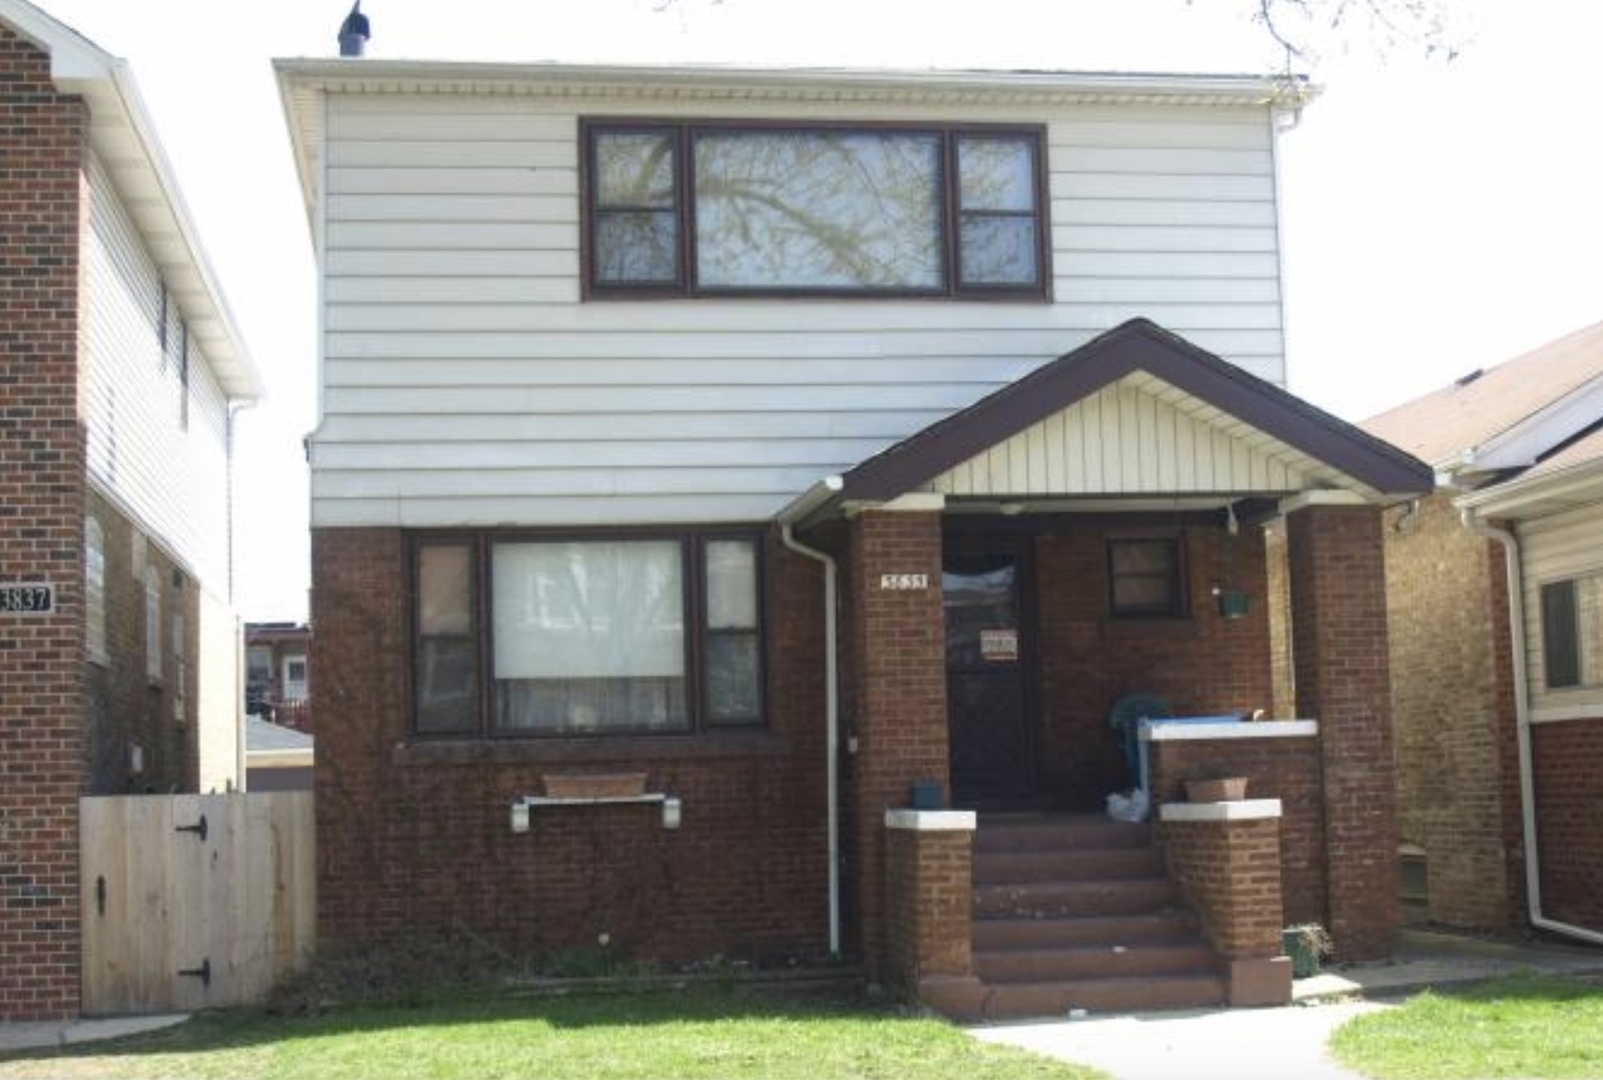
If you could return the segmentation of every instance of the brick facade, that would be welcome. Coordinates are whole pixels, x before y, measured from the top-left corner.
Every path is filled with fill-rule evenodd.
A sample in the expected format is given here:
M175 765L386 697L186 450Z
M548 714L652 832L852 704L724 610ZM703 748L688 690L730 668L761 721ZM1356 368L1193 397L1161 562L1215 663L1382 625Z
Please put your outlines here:
M1339 957L1348 960L1386 957L1398 919L1397 832L1381 511L1375 507L1308 506L1288 516L1288 549L1296 702L1301 716L1319 720L1330 931Z
M90 657L85 683L87 794L110 794L194 791L198 789L199 743L196 732L198 690L199 598L196 583L159 547L104 498L92 490L87 495L87 511L101 527L105 565L106 654ZM162 676L154 681L147 674L148 638L145 570L158 582L160 611L155 648L160 651ZM183 613L184 647L181 656L173 647L173 616L178 609ZM139 747L139 768L135 769L133 746Z
M77 801L83 786L83 632L81 544L85 506L84 447L78 412L79 234L87 208L79 174L86 147L87 113L82 101L58 94L51 81L49 57L0 26L0 243L0 526L0 580L54 583L57 611L49 617L6 617L0 624L0 920L0 1020L56 1018L76 1014L79 1000L79 951Z
M1532 762L1540 856L1540 883L1543 916L1603 934L1603 717L1542 723L1531 726Z
M769 722L766 731L643 738L424 741L409 738L408 543L403 532L386 529L320 529L313 533L314 707L331 722L319 732L316 762L320 938L326 942L402 942L415 936L465 930L531 956L562 949L595 947L603 932L618 955L670 962L722 956L760 961L820 957L828 947L821 568L771 542L767 547ZM665 830L659 806L630 804L536 808L527 834L510 831L512 800L541 792L541 774L566 768L647 770L647 787L682 799L682 826Z
M1177 715L1245 714L1272 705L1262 531L1245 528L1234 538L1219 527L1184 530L1191 617L1178 619L1116 619L1108 615L1107 544L1112 535L1132 535L1128 529L1089 528L1039 537L1035 545L1039 628L1042 790L1056 805L1079 810L1100 810L1108 793L1133 787L1109 712L1122 695L1140 690L1169 699ZM1211 588L1226 581L1246 589L1253 602L1244 618L1226 620L1218 615Z
M1446 491L1420 501L1415 511L1390 513L1386 539L1387 590L1397 767L1399 841L1424 851L1427 869L1427 916L1433 922L1476 929L1507 930L1525 919L1516 744L1504 549L1463 527Z

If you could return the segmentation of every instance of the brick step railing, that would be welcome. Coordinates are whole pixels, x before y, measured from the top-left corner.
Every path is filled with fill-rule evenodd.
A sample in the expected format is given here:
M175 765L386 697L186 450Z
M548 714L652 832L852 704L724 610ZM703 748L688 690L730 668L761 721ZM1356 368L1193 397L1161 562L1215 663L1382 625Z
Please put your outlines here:
M983 1011L988 1020L1059 1016L1074 1010L1100 1012L1216 1006L1226 1001L1226 986L1214 955L1153 843L1150 827L1092 817L982 818L974 840L972 946L974 974L984 986Z

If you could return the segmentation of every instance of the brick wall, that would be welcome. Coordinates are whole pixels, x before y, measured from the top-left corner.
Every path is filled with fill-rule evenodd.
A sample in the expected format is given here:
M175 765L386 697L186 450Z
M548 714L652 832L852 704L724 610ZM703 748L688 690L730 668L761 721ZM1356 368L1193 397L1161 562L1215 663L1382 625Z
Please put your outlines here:
M1463 527L1447 492L1422 500L1416 514L1390 514L1386 538L1387 599L1397 764L1399 841L1424 849L1428 871L1428 917L1436 923L1502 931L1524 920L1512 685L1503 548Z
M1278 821L1280 900L1288 924L1325 921L1327 906L1323 804L1320 783L1320 752L1316 736L1249 739L1187 740L1152 743L1149 748L1154 804L1185 801L1184 783L1187 779L1221 775L1246 776L1248 799L1280 798L1284 814Z
M1118 739L1107 718L1119 697L1138 690L1157 694L1171 701L1177 715L1218 715L1271 707L1272 694L1262 532L1245 527L1235 538L1219 528L1186 529L1191 617L1182 619L1115 619L1108 617L1107 531L1091 530L1040 537L1036 544L1042 729L1041 766L1042 788L1063 807L1099 811L1107 793L1132 787ZM1218 615L1211 588L1227 579L1248 590L1252 605L1246 617L1227 620Z
M1387 956L1398 918L1397 835L1381 512L1375 507L1311 507L1298 510L1287 518L1295 687L1299 715L1319 721L1330 929L1338 956L1349 961Z
M1603 933L1603 717L1543 723L1532 726L1533 777L1540 857L1542 909L1545 917Z
M50 81L48 57L0 26L0 311L0 581L46 581L56 585L57 614L43 618L4 617L0 630L0 951L0 1020L55 1018L76 1013L79 1000L77 799L82 787L83 654L81 539L84 521L83 438L78 419L78 238L87 207L79 179L86 142L87 112L80 100L59 95Z
M937 513L865 512L853 521L850 540L848 649L857 664L851 672L852 732L858 740L851 781L853 874L862 953L872 977L882 973L885 961L884 810L908 805L911 786L916 780L947 777L949 771L941 578L942 560L941 516ZM920 590L891 590L879 588L881 574L926 574L930 587Z
M1211 945L1226 960L1275 957L1281 953L1281 931L1287 920L1282 907L1278 819L1210 822L1165 821L1158 830L1171 872L1198 909Z
M106 654L89 662L85 683L87 790L92 795L197 790L199 762L195 726L198 689L199 597L195 583L160 548L143 538L138 528L104 498L91 489L86 498L87 511L101 525L105 565ZM141 567L153 568L161 590L161 618L156 645L162 652L162 679L153 683L147 675L146 589ZM185 649L182 663L172 647L172 617L177 603L184 606ZM141 748L142 768L135 772L130 746L136 744Z
M891 829L887 831L887 979L905 993L915 995L920 982L934 976L960 977L972 975L971 938L972 902L972 829L933 830Z
M527 954L593 946L604 932L614 950L643 960L687 960L723 955L762 961L820 956L827 947L822 600L822 573L815 563L768 544L769 727L760 733L582 740L413 742L408 739L407 545L401 531L381 529L321 529L313 534L313 702L321 717L316 768L320 935L326 941L398 941L460 927ZM655 804L535 809L528 834L511 833L508 812L514 798L541 792L541 774L552 770L644 768L648 787L683 799L683 824L667 831Z

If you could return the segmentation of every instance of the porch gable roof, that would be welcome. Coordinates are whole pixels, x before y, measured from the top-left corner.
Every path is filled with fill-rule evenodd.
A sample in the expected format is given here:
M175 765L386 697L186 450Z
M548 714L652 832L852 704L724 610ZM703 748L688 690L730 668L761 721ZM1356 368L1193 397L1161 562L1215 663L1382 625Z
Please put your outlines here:
M840 497L852 501L884 502L914 491L997 495L1003 492L966 490L959 472L1028 430L1103 394L1146 394L1176 415L1236 441L1259 491L1347 490L1372 501L1418 495L1432 490L1431 468L1395 447L1204 350L1142 317L1126 322L852 468L841 477ZM1161 469L1135 478L1134 487L1017 491L1017 495L1121 494L1201 491L1210 485L1193 477L1188 487ZM1246 492L1238 483L1225 483L1210 489ZM1154 475L1163 477L1161 486L1149 486Z

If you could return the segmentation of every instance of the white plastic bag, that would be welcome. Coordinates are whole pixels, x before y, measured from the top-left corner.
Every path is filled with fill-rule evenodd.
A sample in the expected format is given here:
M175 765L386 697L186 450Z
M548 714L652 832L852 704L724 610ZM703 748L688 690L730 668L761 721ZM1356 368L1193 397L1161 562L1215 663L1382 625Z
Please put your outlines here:
M1149 812L1149 799L1146 791L1141 788L1135 788L1128 795L1117 792L1109 794L1106 800L1108 816L1116 820L1135 823L1145 821Z

